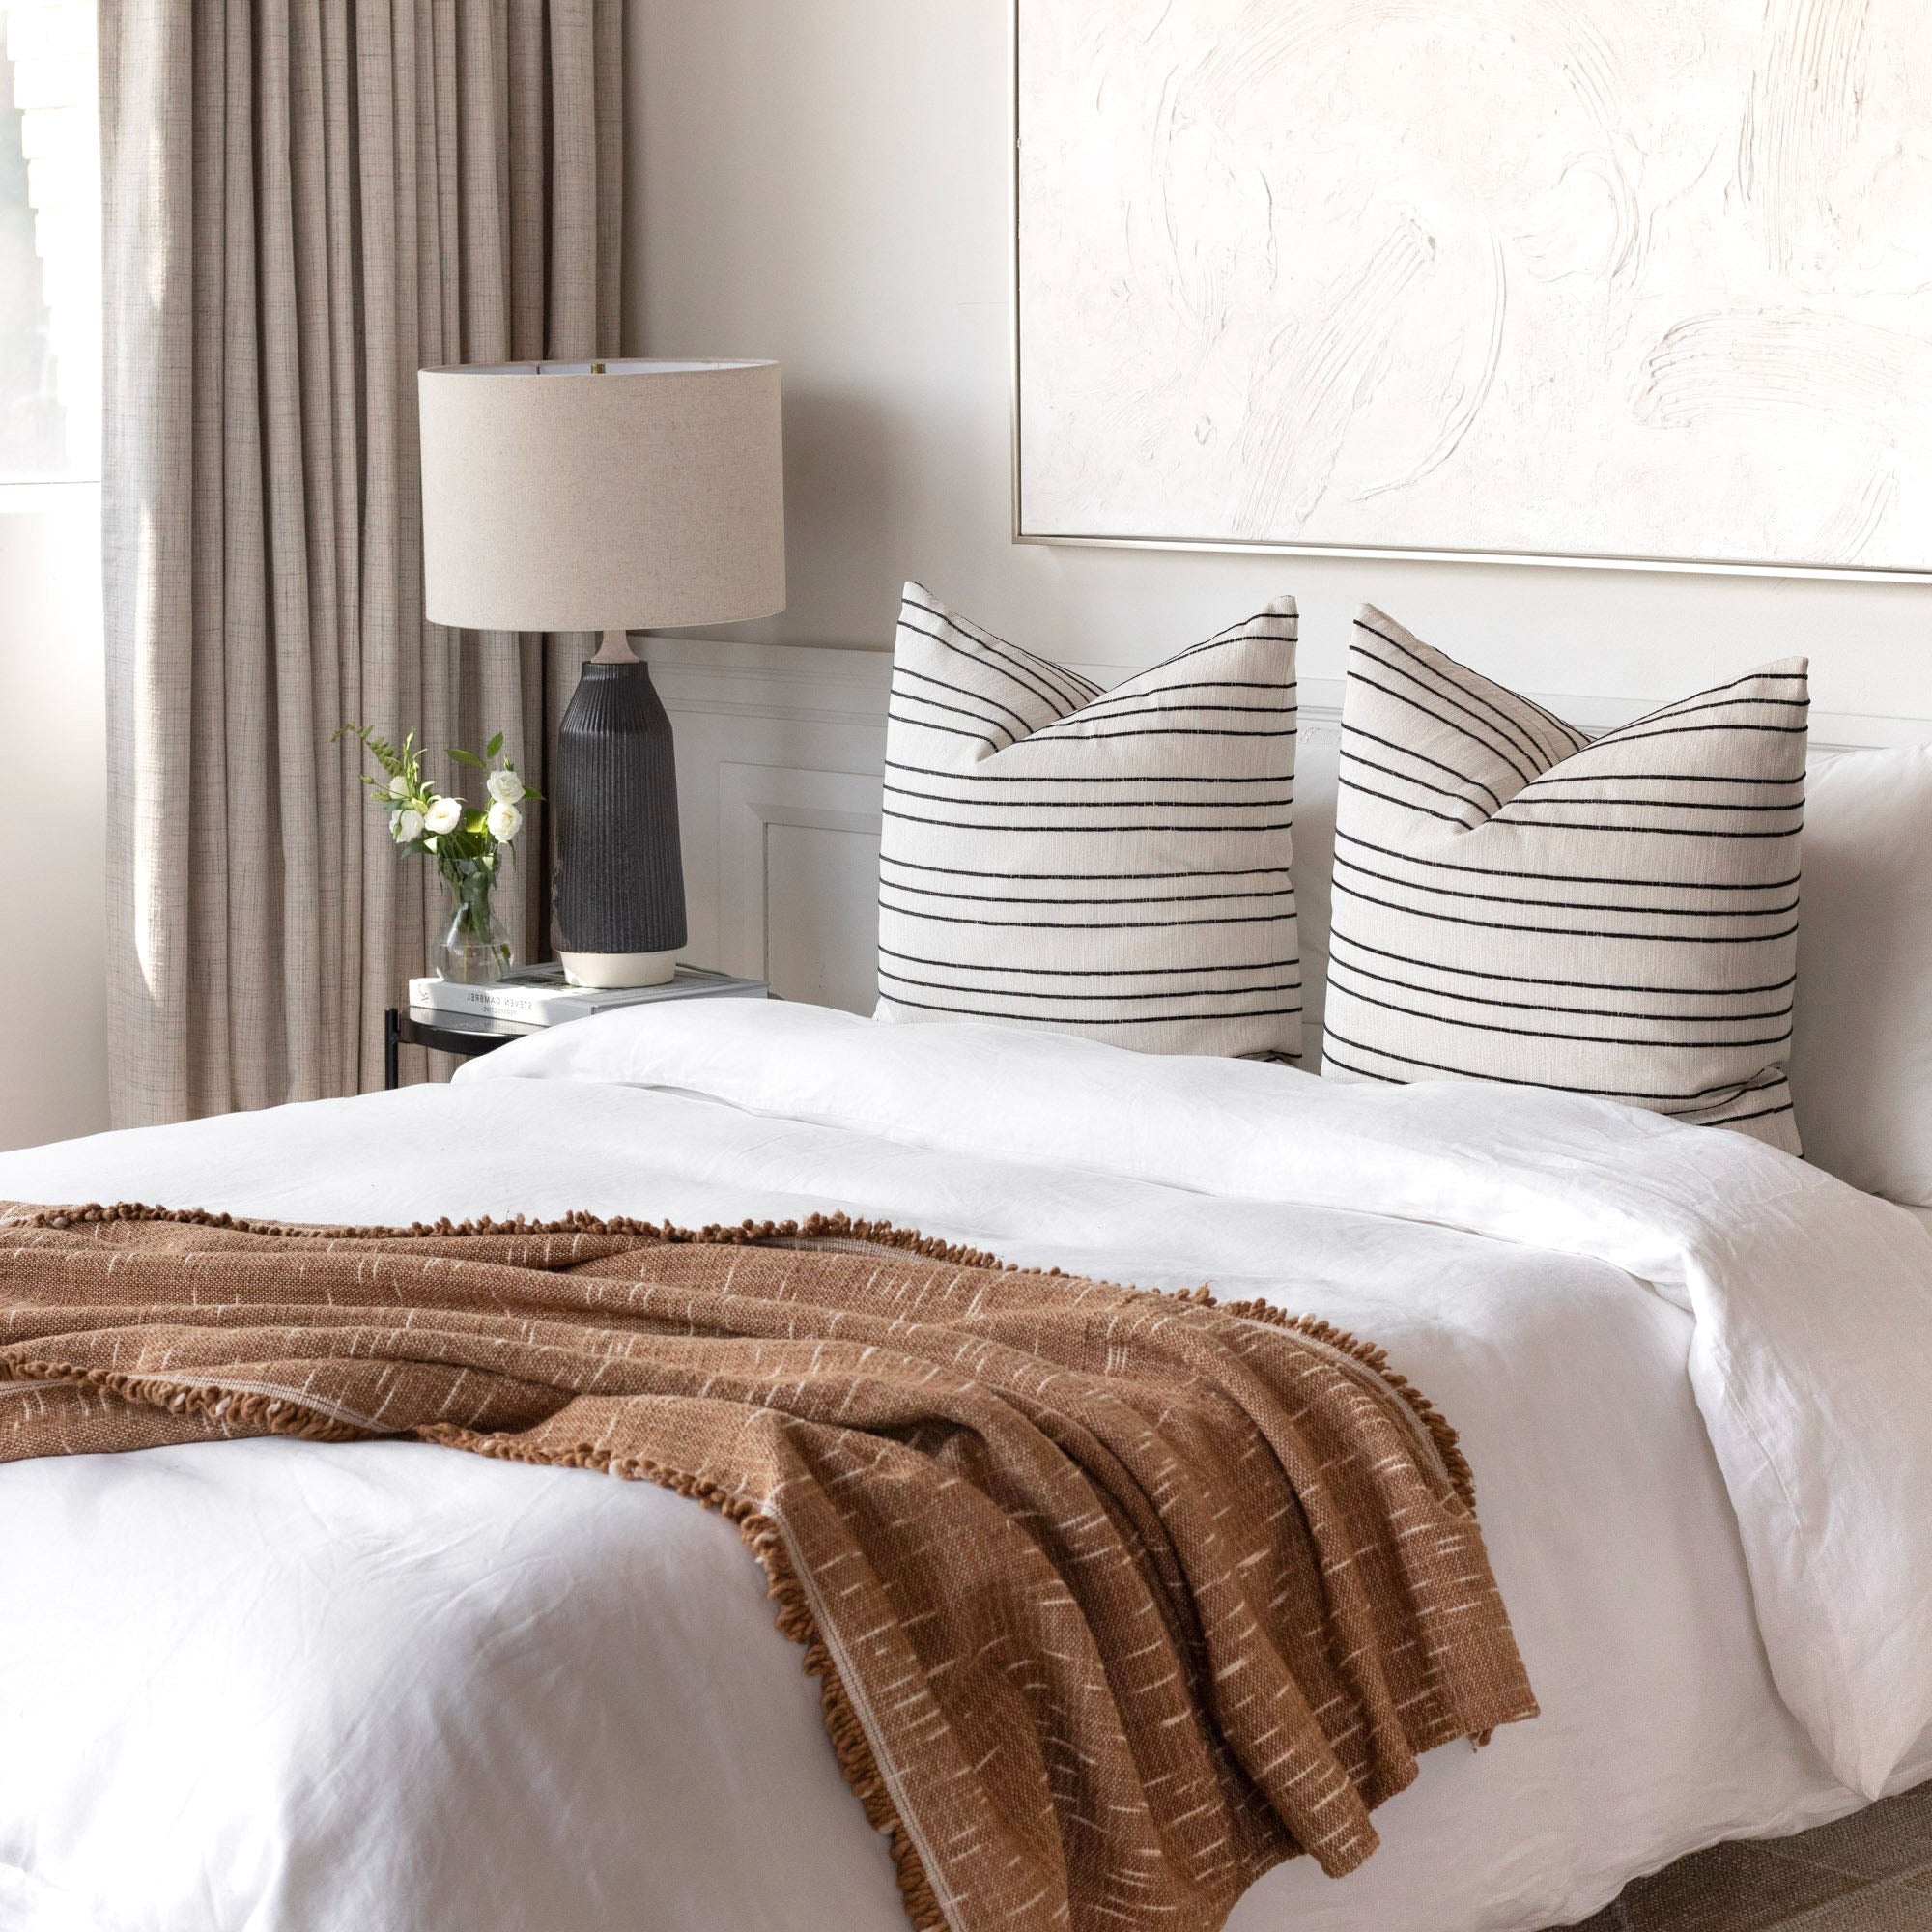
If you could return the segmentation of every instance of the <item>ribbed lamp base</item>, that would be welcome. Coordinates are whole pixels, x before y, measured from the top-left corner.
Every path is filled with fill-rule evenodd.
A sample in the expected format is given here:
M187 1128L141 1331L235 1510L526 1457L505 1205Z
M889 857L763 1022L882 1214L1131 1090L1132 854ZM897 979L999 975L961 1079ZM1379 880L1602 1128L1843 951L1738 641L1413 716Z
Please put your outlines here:
M554 902L559 954L570 977L582 985L620 988L668 980L687 932L671 726L643 663L597 660L585 664L576 692L560 724L553 787L556 830Z

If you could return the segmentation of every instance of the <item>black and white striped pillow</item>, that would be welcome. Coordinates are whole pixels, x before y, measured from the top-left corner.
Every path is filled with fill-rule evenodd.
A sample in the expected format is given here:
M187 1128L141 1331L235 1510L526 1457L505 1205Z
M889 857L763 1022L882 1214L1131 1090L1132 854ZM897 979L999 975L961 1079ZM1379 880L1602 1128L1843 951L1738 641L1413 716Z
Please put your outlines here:
M1608 1096L1699 1123L1728 1125L1795 1152L1799 1144L1785 1074L1794 1006L1807 699L1806 661L1787 658L1595 738L1445 657L1369 606L1357 621L1345 689L1322 1072L1390 1082L1470 1077Z
M897 632L888 739L880 880L879 1018L904 1022L974 1017L1081 1034L1153 1052L1299 1057L1301 997L1291 862L1296 611L1288 598L1106 693L1083 676L953 617L918 584L907 584Z

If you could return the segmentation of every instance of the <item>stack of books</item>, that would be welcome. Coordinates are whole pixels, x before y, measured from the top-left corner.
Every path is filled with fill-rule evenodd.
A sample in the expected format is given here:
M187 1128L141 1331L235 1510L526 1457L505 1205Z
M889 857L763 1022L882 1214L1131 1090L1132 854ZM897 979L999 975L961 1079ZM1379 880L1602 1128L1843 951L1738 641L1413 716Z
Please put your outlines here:
M679 964L671 980L652 986L622 989L587 988L567 983L562 967L554 963L515 969L494 984L472 985L432 978L413 978L409 984L411 1009L462 1014L529 1026L546 1026L588 1017L624 1007L701 996L765 999L769 995L766 982Z

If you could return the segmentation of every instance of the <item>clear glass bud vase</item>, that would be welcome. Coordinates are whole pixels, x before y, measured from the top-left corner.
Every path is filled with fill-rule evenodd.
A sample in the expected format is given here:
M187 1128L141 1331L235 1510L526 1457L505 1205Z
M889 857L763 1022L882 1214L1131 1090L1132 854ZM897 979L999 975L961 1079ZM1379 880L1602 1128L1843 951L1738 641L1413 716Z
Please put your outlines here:
M513 963L513 948L507 931L494 912L491 895L495 881L494 870L480 871L449 881L453 904L451 918L433 951L432 965L443 980L481 985L497 982Z

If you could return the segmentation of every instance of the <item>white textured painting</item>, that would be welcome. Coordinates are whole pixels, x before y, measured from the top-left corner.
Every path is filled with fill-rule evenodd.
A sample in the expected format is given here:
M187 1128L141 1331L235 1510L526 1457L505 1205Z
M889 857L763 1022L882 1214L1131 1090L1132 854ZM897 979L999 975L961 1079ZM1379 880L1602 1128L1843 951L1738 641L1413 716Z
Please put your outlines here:
M1920 574L1932 569L1932 0L1016 0L1018 526L1021 536L1295 546Z

